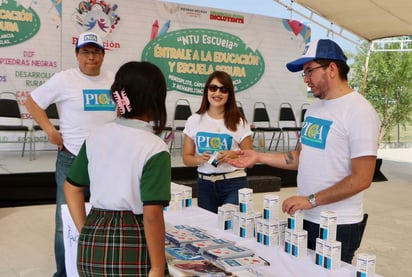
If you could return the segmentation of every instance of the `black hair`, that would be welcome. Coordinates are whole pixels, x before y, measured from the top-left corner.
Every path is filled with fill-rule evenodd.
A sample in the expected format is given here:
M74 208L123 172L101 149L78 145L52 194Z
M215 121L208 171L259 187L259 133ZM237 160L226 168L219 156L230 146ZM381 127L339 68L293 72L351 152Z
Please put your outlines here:
M335 63L338 69L340 78L343 80L348 80L348 74L350 70L350 67L348 66L346 62L338 60L322 59L317 59L313 61L323 66L328 66L331 62Z
M165 102L166 98L167 88L166 82L163 74L157 66L151 63L147 62L130 61L122 65L118 70L115 76L115 79L111 87L111 93L114 100L113 92L117 91L119 93L124 90L130 102L131 109L130 111L126 110L121 116L125 118L135 118L144 116L148 116L154 125L153 127L156 134L161 133L165 127L167 118L167 114Z

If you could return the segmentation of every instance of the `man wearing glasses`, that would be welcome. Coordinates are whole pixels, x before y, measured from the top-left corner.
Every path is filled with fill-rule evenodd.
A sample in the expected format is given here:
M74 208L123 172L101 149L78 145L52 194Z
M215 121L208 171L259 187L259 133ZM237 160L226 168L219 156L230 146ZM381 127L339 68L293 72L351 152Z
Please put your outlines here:
M55 177L57 186L56 197L55 236L55 257L57 270L54 276L66 276L62 218L61 213L61 205L66 203L63 191L63 185L68 171L83 142L91 130L116 118L115 105L110 96L110 87L114 79L114 74L110 72L102 72L101 68L105 54L105 50L102 39L95 33L87 32L79 35L75 48L75 52L79 67L62 71L56 74L41 86L32 91L26 102L26 107L33 118L47 135L49 142L58 146ZM59 123L60 131L56 129L48 118L45 110L51 103L56 103L59 114Z
M297 182L298 186L297 195L286 198L282 205L283 212L292 215L299 210L304 210L304 229L308 231L308 247L314 250L319 232L320 215L321 211L334 211L337 215L337 228L336 239L342 243L341 260L351 264L355 252L359 247L366 224L367 216L363 210L363 191L369 187L373 179L378 145L380 123L377 113L371 105L362 95L350 88L347 82L349 67L346 62L347 59L342 50L334 41L327 39L321 39L307 44L302 56L286 65L289 71L294 72L303 71L302 76L304 81L318 99L307 110L302 128L299 148L295 151L284 153L260 153L248 150L238 152L239 157L230 162L235 166L252 166L257 163L264 163L274 167L293 170L298 170Z

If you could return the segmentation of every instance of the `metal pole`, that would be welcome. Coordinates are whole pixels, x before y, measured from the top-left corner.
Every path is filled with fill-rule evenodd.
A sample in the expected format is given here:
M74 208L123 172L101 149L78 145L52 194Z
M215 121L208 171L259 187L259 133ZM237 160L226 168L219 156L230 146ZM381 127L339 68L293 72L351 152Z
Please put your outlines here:
M366 81L368 72L368 68L369 60L372 48L373 42L374 41L369 41L369 46L365 61L365 69L364 76L361 89L361 93L363 96L365 91L366 85Z

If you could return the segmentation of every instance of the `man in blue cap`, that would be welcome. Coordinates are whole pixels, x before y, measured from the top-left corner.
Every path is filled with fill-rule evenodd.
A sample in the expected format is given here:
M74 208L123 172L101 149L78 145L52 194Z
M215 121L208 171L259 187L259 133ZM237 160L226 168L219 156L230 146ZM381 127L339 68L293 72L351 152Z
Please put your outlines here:
M49 142L58 146L55 177L57 186L56 195L55 238L55 255L57 270L53 277L66 276L61 205L66 203L63 190L63 185L70 167L89 132L95 128L115 119L116 115L114 103L111 99L110 88L114 78L114 73L100 70L106 53L103 42L99 35L91 32L85 32L78 36L75 48L75 53L78 63L78 67L65 70L55 74L41 86L32 91L26 102L26 108L48 137ZM57 130L47 116L45 111L51 103L56 103L59 114L59 124L60 130Z
M341 260L351 264L355 252L359 247L366 224L367 216L363 210L363 191L369 187L373 179L378 146L380 123L379 118L374 108L362 95L350 88L347 82L349 67L346 62L347 59L342 50L334 41L327 39L319 39L306 45L302 56L286 65L289 71L294 72L302 71L304 81L318 99L307 110L301 133L300 144L298 150L285 153L261 153L250 150L238 151L239 158L232 161L234 165L243 167L252 166L257 163L264 163L274 167L293 170L298 170L297 182L298 186L297 195L286 198L282 204L282 210L292 216L297 210L304 210L304 223L303 228L308 231L308 247L314 250L319 232L320 215L321 211L334 211L337 216L337 226L336 239L342 243Z

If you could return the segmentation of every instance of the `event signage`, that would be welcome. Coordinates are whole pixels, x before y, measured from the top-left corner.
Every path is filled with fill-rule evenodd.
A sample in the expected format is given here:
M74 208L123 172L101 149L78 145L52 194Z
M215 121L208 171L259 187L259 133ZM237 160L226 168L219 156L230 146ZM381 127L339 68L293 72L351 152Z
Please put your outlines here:
M0 1L0 47L5 47L15 45L23 42L28 40L36 35L40 28L40 19L36 12L31 8L26 8L23 6L17 4L17 2L12 0L8 1Z
M238 37L229 33L208 29L184 29L165 34L149 42L144 49L142 55L142 60L150 61L158 65L166 75L168 86L168 90L175 90L185 93L197 95L202 95L205 80L209 74L216 70L228 72L232 77L235 87L236 92L242 91L250 87L260 80L264 72L264 59L257 49L254 51L250 48Z
M0 0L0 55L0 83L2 91L14 92L18 98L24 123L31 127L33 123L25 107L25 99L35 88L43 84L55 73L69 68L78 67L78 63L74 49L79 33L91 30L101 35L106 50L102 69L114 72L124 63L133 60L149 61L160 67L166 78L168 91L166 104L168 115L167 125L171 125L176 101L183 98L189 101L194 112L200 105L203 88L209 74L215 70L227 71L232 77L237 100L242 104L246 119L252 120L254 103L260 101L265 102L272 123L277 122L279 103L290 102L297 111L307 97L307 88L300 75L288 72L285 64L300 55L305 45L310 39L310 28L298 21L232 11L154 0L129 1L125 0L36 0ZM54 145L47 144L47 136L41 132L36 132L32 139L38 142L36 149L54 149ZM0 150L18 150L22 146L18 144L0 144ZM1 132L0 139L4 141L13 139L14 134Z

